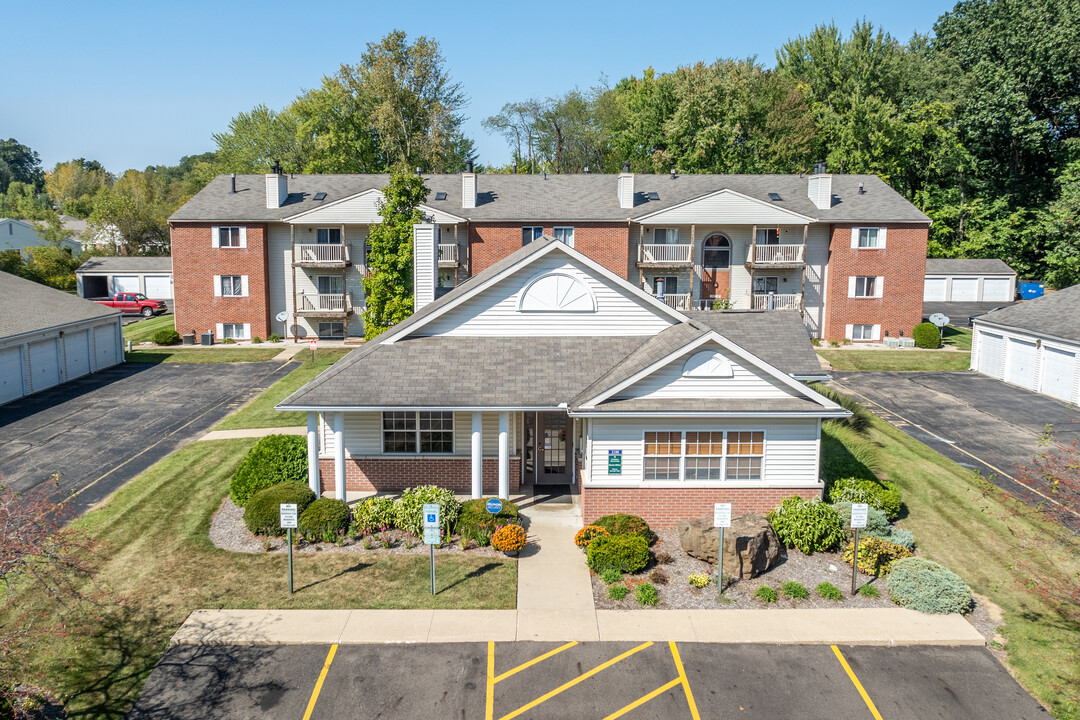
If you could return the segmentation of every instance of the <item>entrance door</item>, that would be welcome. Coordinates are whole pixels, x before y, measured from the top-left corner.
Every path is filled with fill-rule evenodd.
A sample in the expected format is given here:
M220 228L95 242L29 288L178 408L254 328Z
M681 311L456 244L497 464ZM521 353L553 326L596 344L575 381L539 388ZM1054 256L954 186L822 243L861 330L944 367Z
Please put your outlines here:
M536 471L535 481L537 485L546 484L571 484L572 473L571 464L573 460L573 439L568 414L560 412L538 413L536 421L537 426Z
M713 235L706 239L703 248L701 298L707 302L728 297L730 285L730 255L731 251L729 239L721 235Z

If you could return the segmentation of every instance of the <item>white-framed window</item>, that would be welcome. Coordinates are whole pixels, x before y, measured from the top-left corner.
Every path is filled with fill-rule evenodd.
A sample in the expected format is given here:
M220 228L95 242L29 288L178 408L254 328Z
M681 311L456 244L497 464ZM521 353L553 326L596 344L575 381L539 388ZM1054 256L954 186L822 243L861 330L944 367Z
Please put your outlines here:
M213 277L214 293L215 297L246 297L249 295L248 276L236 275L216 275Z
M886 245L886 228L860 227L852 228L851 245L852 249L883 249Z
M765 431L761 430L699 431L645 431L643 441L643 481L669 482L688 481L692 482L713 481L759 481L763 479L763 467L765 444Z
M344 322L336 321L331 321L327 322L319 322L317 327L318 337L325 339L340 339L345 337L345 326Z
M644 470L643 479L647 481L678 481L680 477L680 468L682 452L682 432L648 431L645 434L644 457Z
M727 451L726 480L761 480L764 454L764 431L737 431L727 433Z
M779 276L754 276L754 294L778 294Z
M522 226L522 245L523 247L531 242L540 238L543 233L543 226Z
M854 341L874 341L879 339L880 335L880 325L870 324L853 324L847 326L847 331L846 336Z
M246 340L250 339L250 324L246 323L219 323L217 326L217 333L218 339Z
M669 295L678 294L678 276L658 276L653 278L652 282L653 286L653 294L658 296L660 293L661 280L663 283L663 291L665 295Z
M343 294L344 290L344 279L342 275L319 275L315 277L315 282L318 294L325 295Z
M562 242L570 247L574 247L574 228L567 226L557 226L553 228L553 233L556 240Z
M342 240L340 228L316 228L316 244L341 244Z
M780 233L779 228L761 228L757 229L756 242L757 245L775 245L780 243Z
M383 453L452 454L454 429L453 422L453 412L443 411L393 411L382 413L383 423Z
M679 232L677 228L653 228L653 240L654 244L678 244L679 240Z
M849 278L849 297L858 298L878 298L882 297L883 285L883 278L878 276L855 276Z
M241 248L246 247L246 228L237 226L216 226L211 228L213 248Z
M720 431L688 431L686 435L685 462L685 479L690 480L723 480L724 447L724 433Z

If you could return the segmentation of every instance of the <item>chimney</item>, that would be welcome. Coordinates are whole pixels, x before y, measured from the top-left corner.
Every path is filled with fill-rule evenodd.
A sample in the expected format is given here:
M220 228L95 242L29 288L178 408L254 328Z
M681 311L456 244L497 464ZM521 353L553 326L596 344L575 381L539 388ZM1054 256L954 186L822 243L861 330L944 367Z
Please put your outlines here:
M435 300L435 292L438 281L438 256L439 229L434 223L426 222L413 225L413 283L414 313Z
M809 177L808 184L808 196L817 209L827 209L831 208L832 202L832 176L828 174L824 161L819 160L814 169L814 174Z
M473 162L469 160L466 164L466 172L462 174L462 209L476 208L477 193L476 176L473 170Z
M281 169L279 163L275 162L272 172L266 175L266 207L270 209L280 208L288 197L287 178L281 173Z
M634 207L634 174L630 172L629 163L623 163L623 170L618 179L618 187L617 191L620 207L625 209Z

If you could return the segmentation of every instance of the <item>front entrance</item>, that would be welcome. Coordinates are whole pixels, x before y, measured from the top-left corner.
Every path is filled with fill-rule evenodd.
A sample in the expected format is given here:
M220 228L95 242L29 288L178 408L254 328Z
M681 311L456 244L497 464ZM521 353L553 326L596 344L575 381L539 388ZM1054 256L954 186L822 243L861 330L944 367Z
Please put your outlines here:
M722 235L713 235L706 239L703 249L701 292L702 300L710 305L714 300L728 299L730 284L730 262L731 248L729 240Z
M526 481L531 480L537 485L563 485L572 483L573 435L568 415L564 412L542 412L540 413L526 413L525 418L525 465Z

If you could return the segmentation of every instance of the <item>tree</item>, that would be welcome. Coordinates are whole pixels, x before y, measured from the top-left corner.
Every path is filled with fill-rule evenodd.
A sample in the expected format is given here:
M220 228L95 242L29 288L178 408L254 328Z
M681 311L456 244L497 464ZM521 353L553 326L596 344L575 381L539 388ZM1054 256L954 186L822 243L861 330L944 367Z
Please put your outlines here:
M413 225L423 221L423 213L417 208L425 200L429 191L421 176L399 169L392 173L384 194L384 199L379 208L381 223L372 227L368 237L369 250L367 257L369 274L362 280L367 301L363 317L365 328L365 338L370 340L411 315L413 310Z
M268 173L275 163L279 161L284 172L302 172L309 158L298 133L299 125L296 114L291 108L276 112L260 104L247 113L239 113L229 122L228 131L211 135L218 148L213 157L221 173Z
M0 140L0 193L6 192L10 183L19 182L29 185L36 191L40 191L43 186L43 174L38 153L19 143L13 137L6 140Z
M1045 258L1048 271L1045 277L1048 284L1058 289L1080 283L1080 159L1069 164L1058 178L1059 196L1043 213L1041 225L1045 232L1046 240L1051 248Z
M168 183L151 168L146 171L128 170L108 189L100 194L89 219L88 232L106 237L118 235L121 246L120 253L127 255L167 255L169 251L169 239L167 219L176 204L168 197Z
M19 219L43 220L55 213L45 198L39 195L32 185L17 181L9 183L6 193L0 194L0 217L7 217Z
M79 158L65 163L59 163L45 175L45 188L51 202L63 213L82 219L89 217L98 194L109 186L113 180L100 163Z

